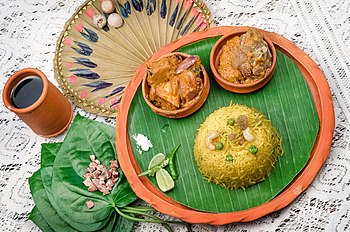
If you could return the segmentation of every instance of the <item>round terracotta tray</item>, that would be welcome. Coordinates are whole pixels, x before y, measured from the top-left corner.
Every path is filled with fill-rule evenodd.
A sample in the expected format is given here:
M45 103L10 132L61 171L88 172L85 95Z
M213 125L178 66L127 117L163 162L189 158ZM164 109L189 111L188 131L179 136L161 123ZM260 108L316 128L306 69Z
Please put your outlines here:
M127 122L129 110L133 97L142 81L143 74L147 71L144 63L137 71L125 91L119 110L116 122L117 151L120 164L134 192L142 199L151 205L160 212L173 216L190 223L205 223L215 225L220 225L235 222L244 222L254 220L274 211L281 209L289 204L302 192L309 186L326 160L330 150L334 128L334 113L331 92L323 73L310 57L291 42L285 38L277 34L265 31L262 32L272 40L277 49L285 54L296 63L303 75L309 87L313 97L320 123L319 132L309 159L304 168L284 190L272 200L256 207L241 211L226 213L208 213L195 210L187 207L176 202L164 194L146 178L141 178L136 175L141 171L135 159L131 146L128 134L128 127ZM246 27L227 27L217 27L206 31L190 34L180 39L165 46L156 53L149 59L154 60L163 55L174 51L184 46L206 38L221 36L234 31L246 30Z

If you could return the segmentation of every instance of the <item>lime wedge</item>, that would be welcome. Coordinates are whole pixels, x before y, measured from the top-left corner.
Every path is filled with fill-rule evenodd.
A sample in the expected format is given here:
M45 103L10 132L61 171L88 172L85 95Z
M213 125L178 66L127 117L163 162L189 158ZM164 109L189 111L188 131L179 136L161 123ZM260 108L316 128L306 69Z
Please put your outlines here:
M150 169L155 166L161 163L166 157L163 153L159 153L155 155L151 160L148 166L148 169Z
M156 180L158 185L161 190L161 191L165 192L170 190L174 188L174 182L170 174L164 169L160 169L156 174Z

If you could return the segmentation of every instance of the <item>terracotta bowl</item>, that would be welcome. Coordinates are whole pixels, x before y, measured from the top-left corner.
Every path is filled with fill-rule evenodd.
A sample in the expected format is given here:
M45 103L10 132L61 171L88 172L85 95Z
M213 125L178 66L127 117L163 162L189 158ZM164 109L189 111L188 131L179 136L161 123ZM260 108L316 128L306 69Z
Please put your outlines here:
M233 83L221 77L217 69L219 65L219 62L222 51L222 47L226 44L226 42L236 36L240 36L248 31L248 29L253 29L251 28L242 28L231 33L225 35L220 39L216 42L211 51L210 58L210 66L214 76L214 78L220 86L229 91L237 93L249 93L257 90L261 88L270 81L273 75L275 69L276 63L276 51L272 41L268 38L264 32L256 28L252 28L261 31L260 32L264 35L264 39L267 43L272 56L272 66L263 78L253 82L245 84L239 84Z
M142 90L143 96L146 102L152 110L153 111L158 114L168 118L182 118L190 115L196 111L203 105L206 100L209 93L210 85L210 83L208 75L203 65L201 65L201 77L203 80L203 89L201 93L197 96L195 98L189 105L183 108L176 110L165 110L153 105L149 98L150 87L147 83L147 71L143 78L142 85ZM166 57L173 55L180 55L183 57L188 57L191 55L187 54L178 52L174 52L162 56L158 59L156 61L160 60L161 58Z

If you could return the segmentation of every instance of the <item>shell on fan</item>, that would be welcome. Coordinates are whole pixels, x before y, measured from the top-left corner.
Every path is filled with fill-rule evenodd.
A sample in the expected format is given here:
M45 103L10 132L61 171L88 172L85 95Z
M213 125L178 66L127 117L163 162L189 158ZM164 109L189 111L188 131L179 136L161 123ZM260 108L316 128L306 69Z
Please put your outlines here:
M55 57L55 76L64 92L74 103L90 112L107 116L115 116L124 90L138 67L163 46L189 33L204 30L210 26L211 22L210 12L202 2L189 0L177 0L173 1L167 0L89 0L82 5L67 23L58 41ZM103 22L98 24L99 15L104 17L109 22L108 17L114 13L119 14L123 24L120 28ZM108 1L113 3L113 11L103 11L101 5Z

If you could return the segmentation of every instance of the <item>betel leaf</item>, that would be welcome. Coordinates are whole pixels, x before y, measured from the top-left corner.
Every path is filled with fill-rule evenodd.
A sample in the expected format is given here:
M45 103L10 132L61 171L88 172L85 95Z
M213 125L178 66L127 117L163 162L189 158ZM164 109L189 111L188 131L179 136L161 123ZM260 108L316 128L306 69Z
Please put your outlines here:
M34 173L29 179L29 183L31 192L35 203L37 208L37 210L43 213L41 214L43 218L52 229L56 231L77 231L72 228L60 217L52 206L48 198L44 188L41 176L41 171L40 169Z
M54 231L45 220L44 218L36 206L35 205L31 212L29 216L29 219L35 223L42 231L49 232L54 232Z
M125 218L126 217L118 217L118 218L114 226L113 231L116 232L131 232L133 228L133 221L130 220Z
M42 144L41 159L41 175L47 196L53 208L58 208L57 204L54 200L52 194L52 188L51 188L53 165L56 155L61 147L62 143L52 143L48 144ZM58 218L48 219L49 220L53 220L58 221L58 225L57 225L52 228L57 228L58 226L62 226L62 224L66 224L64 231L75 231L74 228L85 231L89 231L89 228L95 228L97 223L95 224L91 223L77 223L73 221L66 215L62 215L62 217L57 213ZM113 213L110 217L105 226L97 231L110 231L114 225L116 220L117 214ZM33 196L36 194L32 192ZM73 229L70 225L74 226ZM62 219L65 218L65 220ZM57 230L60 231L62 230Z
M169 119L155 114L144 101L142 94L141 87L137 90L129 110L128 123L129 138L136 134L145 134L151 141L154 147L140 156L137 151L137 144L131 138L131 144L135 158L142 170L146 170L150 161L155 154L161 152L166 154L173 147L181 143L181 147L177 153L176 162L179 177L175 182L175 189L164 194L188 207L203 211L219 213L240 211L260 205L272 199L287 186L302 169L309 159L319 128L319 122L311 93L303 76L297 65L286 55L277 50L277 61L275 73L271 81L264 88L249 94L236 94L225 90L216 83L210 70L209 61L210 51L219 37L202 40L180 49L181 52L199 55L204 66L210 78L210 93L204 105L196 112L190 116L182 119ZM204 180L193 157L193 148L196 131L208 115L218 108L230 105L230 103L238 103L253 107L261 111L268 117L283 139L284 156L278 157L276 166L268 178L264 181L246 189L228 190ZM149 179L157 186L155 178Z
M113 159L117 159L114 146L111 141L111 136L101 131L101 126L106 129L104 124L77 115L58 153L53 166L52 185L52 191L53 199L58 205L57 211L62 215L67 215L71 221L73 221L79 225L89 223L96 226L85 229L90 231L102 228L107 222L112 213L114 214L114 207L122 207L138 199L133 191L129 191L130 187L124 175L120 170L120 179L114 186L110 194L104 196L99 192L89 192L83 183L84 179L83 175L85 174L90 162L90 155L93 154L100 160L103 165L109 167L109 161ZM96 205L90 210L85 204L87 200L92 200ZM118 201L119 197L115 196L123 192L123 200Z

